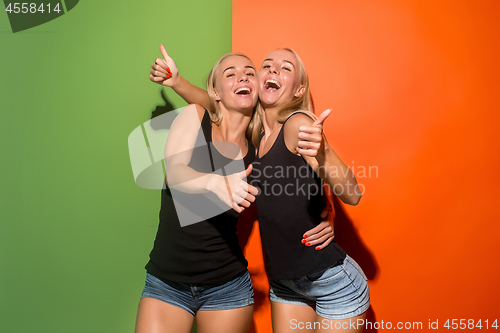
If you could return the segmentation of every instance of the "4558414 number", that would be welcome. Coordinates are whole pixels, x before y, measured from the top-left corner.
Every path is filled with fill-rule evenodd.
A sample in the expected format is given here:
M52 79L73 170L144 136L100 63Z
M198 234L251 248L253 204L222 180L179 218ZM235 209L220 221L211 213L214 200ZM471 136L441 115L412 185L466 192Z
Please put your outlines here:
M498 329L499 326L496 318L494 321L484 320L478 320L477 322L473 319L465 320L467 319L451 319L453 320L448 319L443 326L448 329L489 329L491 328Z
M31 13L44 13L46 10L48 13L55 12L59 13L61 10L58 2L54 7L49 3L45 5L42 3L39 5L35 3L9 3L6 9L7 12L16 14L20 13L24 14Z

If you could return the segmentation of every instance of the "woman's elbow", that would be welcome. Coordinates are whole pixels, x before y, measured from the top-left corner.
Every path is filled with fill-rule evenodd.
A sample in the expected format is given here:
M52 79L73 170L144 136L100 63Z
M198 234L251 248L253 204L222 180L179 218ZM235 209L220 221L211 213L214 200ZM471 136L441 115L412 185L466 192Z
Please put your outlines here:
M350 197L348 202L344 202L347 204L354 206L356 206L359 202L361 198L361 195L355 195Z
M356 206L359 202L362 196L362 194L357 186L356 187L354 193L352 193L348 195L343 196L341 199L343 202L344 203L349 205Z

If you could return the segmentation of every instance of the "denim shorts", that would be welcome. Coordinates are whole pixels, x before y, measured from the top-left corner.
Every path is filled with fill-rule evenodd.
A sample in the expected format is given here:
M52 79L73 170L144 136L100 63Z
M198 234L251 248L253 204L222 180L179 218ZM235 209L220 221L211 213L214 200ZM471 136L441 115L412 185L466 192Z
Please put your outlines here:
M222 310L238 308L250 305L254 303L252 285L249 272L246 271L238 277L226 283L219 285L196 285L167 281L160 279L149 273L147 273L145 285L141 298L143 297L154 298L181 308L194 315L200 310Z
M270 279L270 297L271 301L283 303L314 306L317 314L323 318L334 319L347 319L360 315L366 311L370 304L369 290L366 276L356 262L351 257L347 256L342 264L332 267L320 272L304 277L286 280L280 280Z

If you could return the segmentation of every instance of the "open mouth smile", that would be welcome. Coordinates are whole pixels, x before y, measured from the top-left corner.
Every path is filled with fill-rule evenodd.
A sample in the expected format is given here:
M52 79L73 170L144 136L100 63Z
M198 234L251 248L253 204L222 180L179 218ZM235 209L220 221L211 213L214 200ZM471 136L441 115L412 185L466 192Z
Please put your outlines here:
M235 94L240 95L249 95L251 93L251 89L248 87L241 87L239 88L235 91L234 92Z
M282 86L280 82L274 79L267 79L264 84L265 88L268 90L279 90Z

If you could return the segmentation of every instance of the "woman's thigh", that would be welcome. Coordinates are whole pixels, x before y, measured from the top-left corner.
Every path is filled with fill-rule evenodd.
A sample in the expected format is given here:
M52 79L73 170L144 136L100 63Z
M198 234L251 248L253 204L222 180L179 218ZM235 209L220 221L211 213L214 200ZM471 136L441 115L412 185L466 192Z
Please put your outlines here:
M142 297L139 303L135 331L135 333L189 333L193 324L193 315L187 311L176 306L154 298Z
M359 333L363 331L364 327L364 321L366 317L366 312L358 316L346 319L330 319L319 316L311 305L302 305L277 302L271 302L272 314L273 333L289 333L296 332L319 333L335 332L352 333Z
M284 303L271 301L271 315L272 319L273 333L305 332L315 332L315 325L316 313L314 307L308 305Z
M315 332L318 333L336 332L349 333L359 333L363 331L365 324L366 315L366 311L358 316L346 319L330 319L322 317L317 315L316 321L321 322L320 328Z
M248 305L240 308L224 310L201 310L196 313L197 331L199 333L218 333L223 332L246 333L248 332L252 321L253 309L253 305Z

